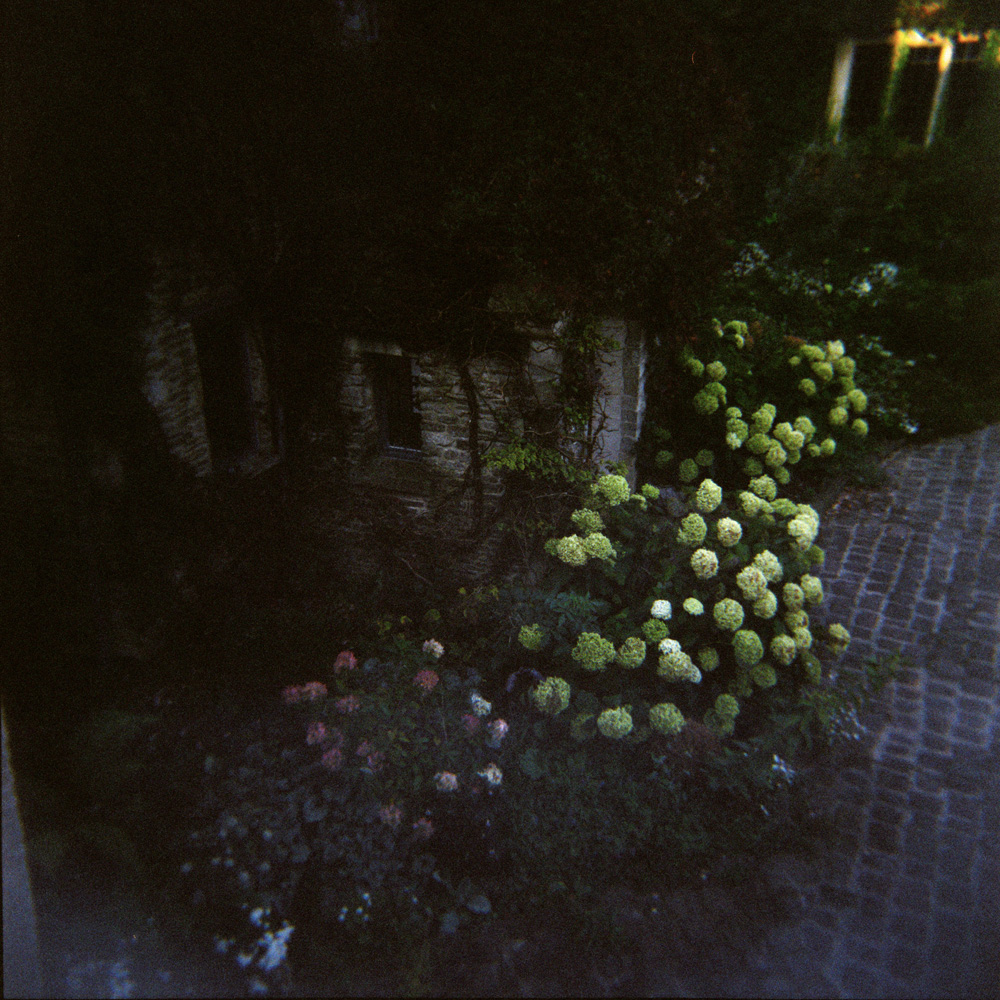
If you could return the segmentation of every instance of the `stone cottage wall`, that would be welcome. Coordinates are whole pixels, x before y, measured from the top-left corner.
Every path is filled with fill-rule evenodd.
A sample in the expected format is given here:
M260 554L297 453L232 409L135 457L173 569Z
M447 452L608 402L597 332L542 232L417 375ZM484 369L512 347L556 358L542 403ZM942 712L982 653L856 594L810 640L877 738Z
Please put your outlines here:
M143 335L146 348L146 373L142 389L159 418L172 453L200 477L213 472L211 450L204 416L201 374L190 324L159 315Z

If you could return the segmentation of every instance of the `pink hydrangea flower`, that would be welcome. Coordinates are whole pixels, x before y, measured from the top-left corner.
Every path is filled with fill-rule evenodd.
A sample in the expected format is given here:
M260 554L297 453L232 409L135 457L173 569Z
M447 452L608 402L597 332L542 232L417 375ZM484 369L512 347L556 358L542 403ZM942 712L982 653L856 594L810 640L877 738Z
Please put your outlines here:
M327 769L332 772L339 770L343 763L343 756L340 748L331 748L324 753L321 758L321 764Z
M434 829L433 823L430 819L422 817L414 822L412 826L415 836L420 840L427 840L433 835Z
M312 745L323 742L327 737L327 733L325 725L322 721L314 721L309 726L307 730L306 741L308 745Z
M352 713L360 708L360 699L355 695L348 695L340 698L335 701L335 706L338 711L344 714Z
M379 809L378 814L380 821L394 829L400 824L403 816L402 810L392 802Z
M301 691L302 698L312 701L327 695L327 686L321 682L313 681L302 686Z
M434 689L439 681L439 676L435 671L428 669L424 669L417 673L414 679L413 683L421 688L428 693Z
M481 720L478 716L471 714L464 714L460 719L468 734L472 735L477 731L481 724Z
M342 669L353 670L357 667L357 660L355 656L352 652L345 650L338 655L334 664L334 672L339 673Z
M282 694L282 698L285 704L294 704L298 702L302 699L302 691L298 686L292 685L283 689Z
M487 739L487 745L494 749L499 747L502 741L508 733L509 727L507 723L502 719L496 719L488 724L489 735Z

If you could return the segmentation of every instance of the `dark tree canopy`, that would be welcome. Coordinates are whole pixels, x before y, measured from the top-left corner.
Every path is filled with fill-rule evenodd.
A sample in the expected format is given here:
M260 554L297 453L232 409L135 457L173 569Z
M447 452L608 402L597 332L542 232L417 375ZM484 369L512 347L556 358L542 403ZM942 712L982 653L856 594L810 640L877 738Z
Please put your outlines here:
M373 328L403 336L460 342L480 322L490 290L501 280L535 291L540 308L612 309L680 324L696 313L731 240L756 211L771 161L820 125L833 43L841 32L888 26L896 5L748 0L462 0L369 0L359 3L190 0L182 5L72 0L56 5L7 0L4 105L4 276L8 337L28 372L41 363L60 371L74 427L102 433L122 424L138 380L137 339L156 267L172 277L178 294L200 284L230 287L262 319L278 391L298 413L314 390L325 345L338 329ZM361 34L344 30L350 8L379 30Z

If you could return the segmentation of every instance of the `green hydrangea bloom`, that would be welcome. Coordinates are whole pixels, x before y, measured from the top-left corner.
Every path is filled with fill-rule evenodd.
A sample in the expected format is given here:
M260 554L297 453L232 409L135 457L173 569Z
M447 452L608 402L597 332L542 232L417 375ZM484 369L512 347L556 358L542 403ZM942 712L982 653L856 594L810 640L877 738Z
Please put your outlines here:
M679 479L684 483L688 483L694 480L700 473L700 469L697 464L693 459L684 459L680 464L678 472Z
M803 344L799 349L799 354L806 360L811 362L816 361L821 361L826 358L826 354L824 350L813 344Z
M812 397L816 395L818 390L815 381L810 378L803 378L799 383L798 388L806 397Z
M779 485L787 485L791 479L791 474L786 467L782 466L782 467L775 469L773 474L776 481Z
M705 366L700 360L692 356L688 356L683 362L685 367L690 374L697 378L703 377L705 370Z
M795 420L793 425L795 430L803 435L804 441L808 442L814 435L817 429L808 416L800 416Z
M775 439L785 445L789 435L792 433L792 425L786 420L775 425L772 430L772 434Z
M718 573L718 558L715 553L710 550L700 548L693 553L690 562L692 568L695 574L698 578L703 580L712 578Z
M622 475L608 474L600 477L591 489L593 493L612 507L628 500L632 494L627 480Z
M537 708L546 713L554 716L560 713L569 705L571 688L568 682L561 678L552 676L544 679L531 693L531 697Z
M699 510L704 513L711 513L719 506L722 500L722 488L711 479L705 479L699 486L695 495L695 503Z
M824 597L821 579L813 575L806 574L801 577L799 582L803 592L806 601L813 605L816 605L822 602Z
M767 589L767 579L761 570L756 566L751 564L743 568L736 576L736 582L742 592L744 599L751 601L755 601L762 598Z
M701 467L706 468L710 466L714 463L714 455L712 451L708 449L700 449L695 456L695 462Z
M715 604L713 611L713 616L719 628L735 632L743 623L745 615L742 606L736 601L730 598L725 598Z
M657 468L663 468L671 462L674 456L672 452L664 449L657 452L657 453L653 461Z
M764 657L764 646L758 634L754 630L739 629L733 637L733 645L736 661L742 666L748 668L759 662Z
M801 460L802 454L800 449L789 449L787 455L787 465L795 465Z
M641 488L641 494L649 500L657 500L660 496L660 490L656 486L649 484L644 484Z
M847 377L853 377L856 370L856 365L853 359L845 356L834 362L833 366L834 370L838 376Z
M616 558L616 553L609 539L603 533L595 532L586 536L582 541L582 545L587 554L590 556L610 562Z
M791 517L797 513L797 506L794 502L787 498L777 498L771 506L774 513L781 517Z
M709 647L701 649L698 653L698 662L702 671L707 672L711 672L718 668L720 660L718 652L715 648Z
M715 412L719 407L719 399L712 394L708 393L703 389L693 397L694 410L701 416L708 416Z
M633 501L637 502L642 510L646 510L648 505L647 498L641 493L632 493L630 499Z
M757 432L749 437L746 442L747 447L749 451L756 455L765 455L772 448L773 440L765 433Z
M763 688L769 688L774 686L777 682L777 674L773 667L769 664L762 662L750 667L750 677L757 686Z
M696 547L703 542L707 534L707 524L699 513L692 512L683 519L678 527L677 541L689 547Z
M669 636L669 629L665 622L654 618L651 618L642 625L642 630L647 642L657 644Z
M763 499L770 502L775 500L777 496L777 485L774 479L767 475L763 475L751 480L749 484L750 489L756 494Z
M789 582L784 585L783 591L783 595L786 608L793 611L797 611L802 609L804 604L805 594L801 586L793 582Z
M731 406L726 409L726 415L727 419L739 419L742 415L742 411L739 407Z
M751 425L754 432L757 433L767 434L773 425L776 415L776 407L772 404L764 404L751 416Z
M756 616L766 620L774 617L778 608L778 601L776 596L772 591L768 590L753 604L753 611Z
M582 543L582 539L576 535L572 535L556 540L555 545L555 553L562 562L574 566L583 566L587 561L588 555Z
M820 454L825 457L830 457L836 452L836 443L834 439L828 437L821 442L820 447Z
M680 648L678 643L677 648L666 652L661 653L657 674L669 682L689 681L693 683L700 683L702 678L701 673L694 664L690 656ZM666 640L667 644L674 640Z
M745 462L743 467L745 472L752 477L761 475L764 468L762 462L755 458L748 458Z
M810 630L806 627L801 627L793 630L792 635L799 650L806 650L811 648L813 640Z
M765 464L772 469L776 469L784 464L787 459L787 453L780 443L774 443L769 449L765 457Z
M821 362L811 362L810 367L816 376L823 382L828 382L832 380L834 376L834 370L831 364L822 360Z
M728 418L726 427L727 432L733 434L738 439L741 444L747 440L749 435L749 428L748 424L737 416Z
M773 638L770 644L770 653L778 663L784 666L790 665L795 658L798 652L798 647L792 637L788 635L778 635Z
M673 703L661 703L651 707L649 714L649 722L652 729L661 734L667 736L673 735L681 731L685 724L683 714Z
M701 616L704 612L704 606L701 601L694 597L690 597L685 599L682 606L684 611L693 616Z
M718 381L710 381L705 384L702 391L712 395L722 403L726 402L726 390L723 384Z
M607 709L600 714L597 720L597 726L600 732L606 737L614 739L621 739L628 735L633 729L633 723L628 706L614 709Z
M739 715L740 711L738 700L730 694L720 694L715 701L714 709L719 718L732 720Z
M829 423L833 426L842 426L847 423L849 416L848 410L841 406L834 406L829 412L828 417Z
M808 613L801 609L787 611L783 617L786 626L792 633L797 628L809 628L809 618Z
M586 508L574 511L571 515L571 519L577 528L586 535L595 532L603 531L604 527L604 522L600 515L597 511Z
M633 669L639 667L646 658L646 644L643 639L636 637L629 637L620 645L616 658L616 662L625 669Z
M571 655L587 671L600 671L605 669L608 663L615 659L616 653L614 646L609 640L603 638L598 633L586 632L580 634Z
M828 642L834 649L837 654L842 653L848 646L851 640L850 634L846 628L839 623L833 623L828 628Z
M519 632L518 641L527 649L536 651L540 649L545 639L545 632L541 625L536 624L522 626Z
M821 450L818 444L811 443L807 445L806 450L808 455L812 457L819 457L821 454Z
M716 361L707 365L705 369L705 373L707 377L714 381L721 382L727 374L727 370L724 364L720 361Z
M716 525L716 534L721 545L728 548L738 544L742 536L742 527L739 522L732 518L724 517L719 520Z
M780 560L774 553L766 549L759 553L754 557L753 564L761 571L768 582L773 583L780 582L783 575L783 568Z
M869 431L868 423L864 419L858 418L853 421L851 425L851 429L854 434L860 437L866 437Z
M814 544L806 551L806 557L811 565L816 566L821 566L825 561L825 551L819 546Z
M842 340L835 341L827 341L825 354L828 360L832 362L845 356L845 347Z
M854 412L859 414L865 412L868 404L868 400L866 394L861 390L856 388L847 392L847 398Z
M739 495L739 499L742 510L746 517L753 517L762 513L769 513L771 509L770 505L754 493L747 491L741 491Z

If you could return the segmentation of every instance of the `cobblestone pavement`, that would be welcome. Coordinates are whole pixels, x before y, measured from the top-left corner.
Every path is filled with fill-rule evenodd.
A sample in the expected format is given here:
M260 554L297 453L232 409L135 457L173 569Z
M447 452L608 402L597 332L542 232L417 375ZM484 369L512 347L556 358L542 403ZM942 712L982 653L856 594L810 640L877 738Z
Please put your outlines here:
M807 873L799 881L799 918L773 932L748 966L713 984L719 996L804 997L1000 997L1000 423L979 432L897 452L883 464L891 483L886 490L841 495L824 517L820 541L828 555L822 572L830 621L843 621L854 638L846 660L858 670L871 655L903 654L904 667L866 718L868 753L860 753L838 775L833 794L840 808L841 845L820 872ZM657 995L701 996L706 985L679 977L657 990Z

